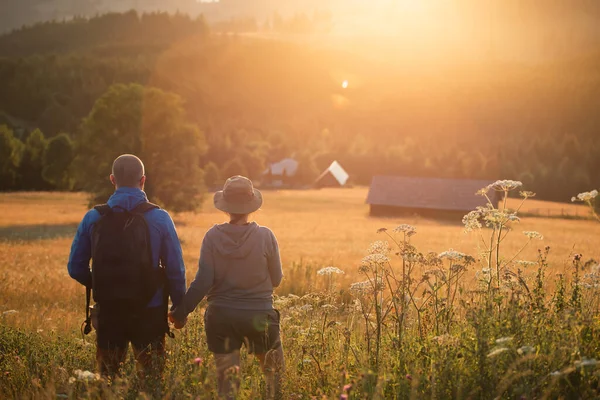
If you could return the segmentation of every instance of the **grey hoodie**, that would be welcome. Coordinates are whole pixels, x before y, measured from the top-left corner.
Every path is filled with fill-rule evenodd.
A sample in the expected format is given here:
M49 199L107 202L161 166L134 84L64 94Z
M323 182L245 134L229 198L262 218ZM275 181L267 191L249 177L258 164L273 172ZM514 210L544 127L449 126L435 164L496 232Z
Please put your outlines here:
M273 288L279 285L283 276L278 244L273 232L269 229L254 222L242 226L226 223L213 226L205 235L201 249L198 271L186 294L182 305L174 311L176 319L182 320L192 311L206 295L209 304L237 309L256 310L269 310L273 308Z

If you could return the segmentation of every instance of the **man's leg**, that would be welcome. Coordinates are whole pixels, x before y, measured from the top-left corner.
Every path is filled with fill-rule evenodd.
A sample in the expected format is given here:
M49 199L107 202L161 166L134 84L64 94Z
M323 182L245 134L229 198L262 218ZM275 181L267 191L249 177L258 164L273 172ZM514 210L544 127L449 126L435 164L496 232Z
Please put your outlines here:
M133 346L137 363L137 368L139 376L143 381L147 378L153 381L159 381L161 380L165 365L165 336L163 333L162 337L153 341L149 344L143 347L141 347L138 343Z
M214 357L216 365L217 372L219 397L229 400L235 398L240 386L239 372L240 362L240 350L233 351L235 352L224 354L218 354L214 353Z
M136 360L136 367L140 383L146 390L150 390L157 397L160 393L162 382L162 376L165 365L165 338L168 325L166 308L161 306L149 308L139 311L132 320L134 323L131 327L131 340Z
M123 323L123 319L122 311L115 307L106 306L99 308L96 337L97 341L96 358L99 372L103 377L112 380L119 374L126 357L127 351L129 344L125 327Z

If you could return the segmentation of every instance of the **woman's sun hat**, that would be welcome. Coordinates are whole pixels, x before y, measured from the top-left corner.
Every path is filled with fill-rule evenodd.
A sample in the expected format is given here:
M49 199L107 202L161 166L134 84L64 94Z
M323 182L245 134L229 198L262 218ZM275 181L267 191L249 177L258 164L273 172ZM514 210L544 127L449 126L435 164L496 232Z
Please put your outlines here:
M261 192L253 187L251 180L245 177L237 175L230 178L226 181L222 191L216 192L214 196L214 204L216 208L227 213L234 214L249 214L259 210L263 202Z

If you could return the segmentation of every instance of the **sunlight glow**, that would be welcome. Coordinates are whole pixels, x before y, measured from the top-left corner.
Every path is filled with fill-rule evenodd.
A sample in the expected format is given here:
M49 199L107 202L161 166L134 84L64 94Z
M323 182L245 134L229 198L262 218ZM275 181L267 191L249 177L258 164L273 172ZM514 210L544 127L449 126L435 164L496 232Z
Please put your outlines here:
M345 79L342 83L342 88L344 89L348 88L348 81L346 80Z

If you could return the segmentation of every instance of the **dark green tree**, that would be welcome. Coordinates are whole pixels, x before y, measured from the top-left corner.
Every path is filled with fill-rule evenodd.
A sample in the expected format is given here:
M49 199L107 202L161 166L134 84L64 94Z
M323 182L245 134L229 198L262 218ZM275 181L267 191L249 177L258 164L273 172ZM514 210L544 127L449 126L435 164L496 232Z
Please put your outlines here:
M137 84L118 84L110 87L106 93L98 99L88 117L84 119L75 162L75 169L78 173L78 182L84 189L92 194L93 202L105 201L113 190L108 179L113 160L121 154L130 153L138 155L145 163L147 179L146 191L151 200L174 211L194 210L198 207L204 186L202 172L199 166L199 161L206 151L204 137L197 127L186 123L182 99L177 95L154 88L146 88Z
M23 149L23 145L21 141L14 137L13 131L4 125L0 126L0 189L2 191L15 189L15 186L18 174L18 169Z
M20 164L18 169L19 181L18 188L21 190L44 190L49 189L49 184L42 178L43 160L43 156L47 147L47 141L40 130L36 129L30 133L25 141Z
M248 172L244 164L238 158L234 158L225 164L222 173L223 179L227 179L233 176L239 175L248 177Z
M50 139L43 155L43 162L42 177L49 183L53 185L56 189L63 190L68 190L72 188L73 180L71 176L70 168L74 158L74 146L72 141L67 134L63 133Z

